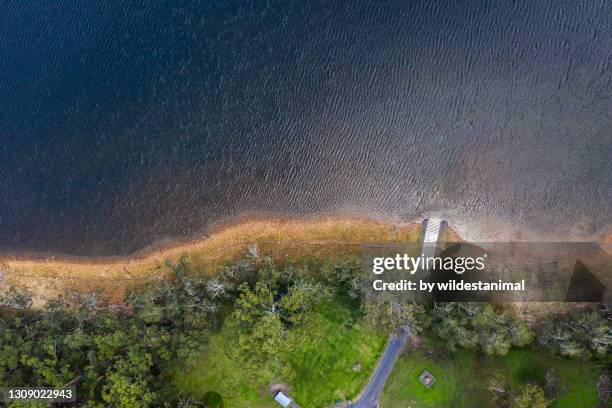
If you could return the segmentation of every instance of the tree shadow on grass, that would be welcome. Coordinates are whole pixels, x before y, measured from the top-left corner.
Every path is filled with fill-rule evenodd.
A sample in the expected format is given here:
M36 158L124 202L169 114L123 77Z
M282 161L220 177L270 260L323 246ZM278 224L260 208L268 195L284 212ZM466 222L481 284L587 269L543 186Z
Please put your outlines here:
M204 403L207 408L224 408L224 402L222 397L219 393L212 391L208 391L210 392L205 393L202 398L202 402Z

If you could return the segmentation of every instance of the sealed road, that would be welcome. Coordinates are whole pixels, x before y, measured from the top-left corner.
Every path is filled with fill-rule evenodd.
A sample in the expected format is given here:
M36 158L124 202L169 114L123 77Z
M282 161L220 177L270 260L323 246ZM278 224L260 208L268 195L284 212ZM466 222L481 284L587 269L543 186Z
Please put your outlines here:
M390 374L397 359L400 353L403 349L411 335L411 328L406 326L400 329L398 334L392 336L389 341L376 369L361 397L350 406L353 408L376 408L385 383Z

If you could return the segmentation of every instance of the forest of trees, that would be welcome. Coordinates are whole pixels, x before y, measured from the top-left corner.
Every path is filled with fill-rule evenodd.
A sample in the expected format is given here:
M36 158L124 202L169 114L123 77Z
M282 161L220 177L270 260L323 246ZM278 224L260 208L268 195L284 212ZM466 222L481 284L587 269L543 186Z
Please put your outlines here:
M255 373L262 368L271 371L279 378L291 376L292 366L284 357L295 342L304 341L300 336L321 336L313 322L313 311L317 304L339 294L353 298L360 304L364 320L382 332L389 333L408 323L418 332L428 330L443 339L451 350L459 347L493 355L505 355L510 348L528 346L537 337L539 346L568 357L609 359L612 342L612 328L606 315L595 309L579 310L569 316L558 316L536 332L511 312L484 303L438 303L430 305L416 305L392 296L373 297L363 289L363 278L358 258L347 257L331 260L311 260L279 265L264 257L250 256L230 266L214 277L208 277L201 271L190 271L187 258L167 266L172 272L169 279L156 280L129 292L122 305L110 305L100 301L95 294L68 293L34 310L28 292L12 289L1 295L0 342L0 386L22 386L75 387L82 407L200 406L193 396L180 394L168 379L172 367L193 363L206 350L208 333L222 331L227 353ZM539 389L526 387L516 399L516 407L525 406L527 400L542 401Z
M490 304L469 302L462 303L434 303L431 311L432 325L433 332L446 341L451 350L458 346L468 350L477 349L488 355L506 355L512 346L521 347L530 344L534 338L534 334L525 322L510 313L497 310Z
M74 386L79 400L89 407L115 406L119 407L178 406L180 397L165 379L169 365L178 360L188 363L192 355L201 351L205 345L202 334L214 327L216 311L222 299L215 289L214 281L186 275L184 262L171 266L173 274L171 279L152 283L128 295L124 305L107 305L98 301L96 294L83 295L71 293L50 301L41 310L32 310L29 294L14 289L7 291L0 300L3 306L0 322L0 385L6 387L41 386L59 388Z
M567 316L563 316L553 319L544 326L539 336L539 342L544 346L566 357L585 359L592 358L606 358L612 349L612 333L609 319L604 319L601 311L591 309L576 311Z

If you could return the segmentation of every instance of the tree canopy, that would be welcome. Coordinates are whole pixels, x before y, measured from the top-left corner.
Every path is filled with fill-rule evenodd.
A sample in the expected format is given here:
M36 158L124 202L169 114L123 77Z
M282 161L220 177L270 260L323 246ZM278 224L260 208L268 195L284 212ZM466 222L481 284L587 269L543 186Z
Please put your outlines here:
M224 332L226 339L226 349L229 355L240 360L255 371L263 369L271 370L274 376L289 377L292 371L286 355L299 343L304 332L298 329L310 324L309 318L313 305L325 295L325 289L320 285L302 278L293 281L289 270L277 271L273 264L268 264L260 271L258 281L252 286L245 282L238 287L239 295L235 303L233 312L225 323Z
M467 349L479 349L488 355L505 355L512 346L524 346L532 342L534 338L534 334L524 321L519 319L511 313L497 310L490 304L482 303L474 303L459 302L455 303L435 303L431 314L432 322L432 330L440 337L446 340L449 348L453 349L458 346Z
M513 408L544 408L548 407L548 402L545 397L544 392L540 387L534 384L527 384L521 387L520 392L512 401L511 406Z
M612 347L612 326L609 320L601 313L597 310L593 309L578 310L566 316L562 316L554 319L544 326L539 336L540 343L545 346L566 357L579 358L604 358L608 356Z
M204 347L205 331L213 324L219 299L210 290L209 280L195 276L186 276L184 260L175 265L169 265L173 273L170 280L151 283L128 295L124 305L109 305L99 301L96 294L69 293L49 302L40 310L32 310L28 293L14 289L7 291L0 300L3 307L0 322L0 386L34 386L60 388L74 386L79 401L87 402L87 406L115 406L128 407L173 406L175 394L168 381L164 381L164 368L176 360L187 361L187 357Z

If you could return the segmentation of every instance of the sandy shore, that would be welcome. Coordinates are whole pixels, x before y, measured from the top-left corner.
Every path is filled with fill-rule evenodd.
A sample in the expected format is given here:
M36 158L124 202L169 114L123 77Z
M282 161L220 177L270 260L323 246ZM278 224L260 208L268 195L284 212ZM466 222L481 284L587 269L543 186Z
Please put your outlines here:
M168 272L166 261L176 262L183 256L188 256L191 269L213 275L229 263L246 255L252 245L256 245L259 253L281 258L309 255L327 256L340 253L359 253L362 244L376 242L414 242L420 237L421 222L401 223L357 217L322 217L307 219L277 218L255 219L240 219L216 226L207 234L199 238L163 246L152 247L126 257L73 257L46 255L30 256L0 256L0 291L13 285L28 288L34 295L34 300L38 304L68 289L90 292L98 289L109 301L121 301L127 288L139 285L147 280L163 278ZM453 222L452 227L445 230L443 240L450 241L490 242L497 241L537 241L531 237L516 231L512 234L502 233L509 230L506 226L490 221L477 228L467 223ZM612 233L600 237L599 243L612 255Z
M165 266L166 261L176 261L183 256L189 256L191 268L213 274L220 270L225 264L245 255L254 243L260 254L268 253L274 256L300 256L306 254L357 253L362 243L371 242L408 242L418 239L421 225L417 223L400 225L393 223L360 218L327 217L309 220L281 219L249 220L220 226L202 238L161 248L152 248L131 256L111 258L77 258L53 256L20 257L10 256L0 258L1 289L14 285L28 288L33 292L37 303L54 296L68 288L86 291L100 290L104 296L113 301L121 300L126 289L149 279L161 278L169 271Z

